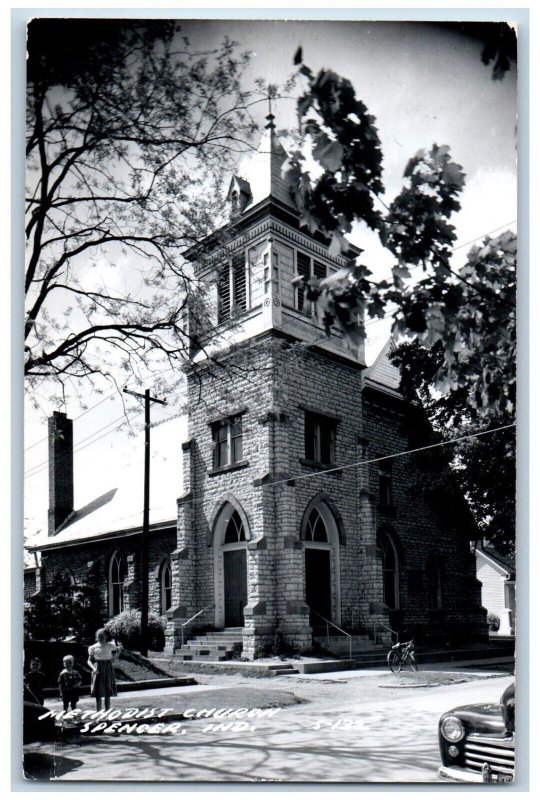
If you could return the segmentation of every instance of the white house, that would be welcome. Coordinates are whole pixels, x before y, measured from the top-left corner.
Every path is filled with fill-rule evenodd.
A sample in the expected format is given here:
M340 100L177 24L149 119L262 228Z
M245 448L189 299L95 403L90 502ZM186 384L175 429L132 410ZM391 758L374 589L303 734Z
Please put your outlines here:
M513 558L500 555L491 548L483 546L476 549L475 553L477 564L477 577L482 585L481 593L483 606L489 613L497 615L500 619L499 635L515 635L515 564Z

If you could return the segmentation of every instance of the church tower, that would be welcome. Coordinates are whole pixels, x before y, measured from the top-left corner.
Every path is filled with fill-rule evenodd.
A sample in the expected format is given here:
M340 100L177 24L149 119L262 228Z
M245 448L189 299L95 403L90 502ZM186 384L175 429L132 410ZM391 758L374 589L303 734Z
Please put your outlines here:
M186 255L193 263L196 278L205 285L213 317L211 334L201 336L200 349L194 355L189 373L189 439L184 445L184 495L180 500L173 591L177 593L169 628L176 627L205 607L197 622L216 628L243 628L243 656L256 657L278 637L301 651L312 645L312 626L326 626L326 619L349 626L361 616L358 565L362 534L358 524L358 471L334 468L358 460L362 430L361 382L364 365L363 349L350 346L338 333L327 337L315 306L307 297L305 286L292 283L295 276L323 278L342 267L346 259L329 255L327 241L299 227L299 213L280 171L287 156L270 115L259 147L229 186L230 224ZM351 256L361 252L351 246Z
M406 586L405 551L396 531L395 511L381 503L379 470L354 464L403 445L389 438L385 420L373 442L366 431L362 405L365 366L363 347L353 347L337 331L327 336L315 305L308 298L304 285L294 283L295 276L323 278L345 266L345 257L330 255L327 240L300 227L300 214L280 172L287 155L275 131L271 113L261 143L229 186L230 222L188 253L197 281L204 286L211 318L207 331L188 322L194 351L187 375L189 399L188 440L182 445L184 491L178 502L177 548L172 555L172 604L168 613L167 650L174 653L192 630L231 630L242 642L243 656L251 659L268 652L278 642L302 652L311 648L316 632L334 627L388 639L388 625L399 611L399 596ZM371 408L381 407L379 385L372 381ZM409 565L421 557L417 539L413 542ZM431 521L424 536L437 540L437 528ZM458 545L460 564L468 547L467 541ZM362 252L351 245L350 258ZM410 612L420 620L419 606ZM412 509L411 525L418 522ZM399 402L385 393L386 401Z

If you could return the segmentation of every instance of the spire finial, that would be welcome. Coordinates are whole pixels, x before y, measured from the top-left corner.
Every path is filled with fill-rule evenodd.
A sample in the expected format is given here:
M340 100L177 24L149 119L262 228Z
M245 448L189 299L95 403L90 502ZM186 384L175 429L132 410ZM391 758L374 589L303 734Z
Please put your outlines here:
M272 112L272 99L275 93L275 86L268 84L268 115L265 117L268 121L265 128L275 132L274 118L275 118Z

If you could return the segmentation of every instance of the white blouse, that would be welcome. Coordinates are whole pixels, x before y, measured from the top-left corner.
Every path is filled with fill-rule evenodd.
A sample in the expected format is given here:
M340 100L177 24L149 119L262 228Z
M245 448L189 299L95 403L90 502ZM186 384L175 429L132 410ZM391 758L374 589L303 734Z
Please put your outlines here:
M98 661L112 660L118 656L120 648L117 644L110 642L106 642L102 644L98 642L88 647L89 656Z

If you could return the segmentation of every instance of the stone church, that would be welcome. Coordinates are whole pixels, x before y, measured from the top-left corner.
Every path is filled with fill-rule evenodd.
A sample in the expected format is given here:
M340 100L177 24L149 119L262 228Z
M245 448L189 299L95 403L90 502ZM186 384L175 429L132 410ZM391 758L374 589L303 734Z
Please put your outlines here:
M241 643L243 656L252 659L269 651L277 636L285 647L308 652L322 630L351 632L368 643L390 640L390 630L407 631L423 642L435 634L447 641L485 639L486 626L470 543L473 528L429 505L413 489L416 466L413 457L399 454L410 448L403 424L407 408L399 392L399 373L390 361L391 341L368 369L362 347L353 347L337 331L327 337L315 306L294 276L323 278L344 266L344 258L330 254L326 239L299 226L299 212L280 173L286 155L270 117L259 147L229 187L230 223L185 254L208 297L213 320L210 333L188 317L185 324L192 343L192 357L186 371L188 391L188 437L175 445L183 460L183 489L177 501L177 516L150 521L150 609L167 617L166 650L173 653L195 631L228 631ZM36 580L37 591L59 571L67 571L75 585L93 575L102 588L104 618L138 606L140 585L139 525L103 526L91 536L92 508L85 515L87 534L77 536L79 513L73 506L72 423L57 411L49 422L50 499L48 535L30 548L41 558ZM351 245L351 257L362 252Z

